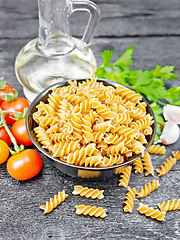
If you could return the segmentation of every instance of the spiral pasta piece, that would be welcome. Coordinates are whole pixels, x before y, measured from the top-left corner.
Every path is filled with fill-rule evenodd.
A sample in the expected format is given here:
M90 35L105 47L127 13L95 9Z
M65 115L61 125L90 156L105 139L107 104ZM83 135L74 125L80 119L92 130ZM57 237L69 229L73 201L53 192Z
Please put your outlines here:
M126 188L128 185L130 179L132 166L127 166L129 167L126 167L122 173L121 179L119 181L119 186L124 186Z
M90 116L86 115L82 120L83 124L82 122L82 126L83 138L85 139L86 143L93 142L94 142L94 137L92 133L93 133L92 127L91 120Z
M78 215L82 215L80 214L86 215L98 217L104 218L106 217L106 213L104 212L108 209L103 209L102 207L98 207L98 209L96 206L84 205L78 205L80 206L76 206L76 214Z
M154 168L153 168L151 160L150 155L147 151L144 155L144 157L142 159L144 169L146 170L145 175L146 176L150 174L154 176Z
M168 173L171 169L176 163L177 162L176 158L174 158L170 156L170 158L165 160L167 161L163 163L165 164L163 165L165 166L161 165L161 169L157 169L156 171L157 171L158 174L159 172L158 176L162 176Z
M161 211L158 209L155 210L153 207L149 207L148 205L143 205L145 204L140 203L140 207L139 205L138 210L141 214L145 214L146 216L150 216L150 217L159 221L164 221L165 219L165 217L166 211Z
M180 151L176 151L175 153L174 151L172 152L174 159L175 157L177 161L180 160Z
M140 94L136 93L133 91L123 86L117 86L115 93L116 94L118 94L124 98L128 101L136 102L136 103L140 101L141 99L142 101L142 96Z
M34 130L36 134L36 136L39 142L41 142L41 144L42 144L44 148L48 148L51 144L51 141L46 133L45 129L43 127L39 126L35 128L34 129Z
M86 196L84 197L89 198L91 197L93 199L97 198L99 199L103 199L104 197L103 192L105 191L103 190L96 189L80 186L82 185L78 185L74 186L74 191L71 193L74 195L79 195L83 197Z
M46 205L41 205L40 208L44 210L44 214L51 212L54 208L55 208L69 196L66 193L65 195L65 190L61 191L63 192L58 192L58 195L54 195L54 198L50 198L50 202L48 202L47 200Z
M134 206L134 202L136 193L136 189L134 188L132 189L129 187L126 188L130 191L126 194L125 198L126 200L124 202L125 205L123 209L124 209L124 212L129 212L131 213Z
M48 148L51 153L52 151L52 156L55 157L61 157L68 156L73 150L73 152L78 150L80 149L79 144L77 141L63 141L61 142L53 144L55 145L50 145Z
M92 143L90 144L85 147L83 147L79 150L80 149L73 151L75 152L70 152L67 157L67 163L72 164L79 165L80 161L84 159L88 156L92 156L94 151L95 151L95 145L96 144Z
M121 167L119 167L115 168L114 173L117 174L115 175L120 174L124 171L125 167L123 166Z
M155 154L164 154L166 151L165 146L155 145L151 145L149 149L148 148L148 153Z
M137 198L143 198L145 197L155 190L160 186L159 181L160 180L153 180L151 184L149 181L147 186L145 183L144 189L142 186L140 193L139 191L136 192L137 196Z
M112 166L116 164L116 165L121 164L124 160L123 156L119 154L120 155L117 155L113 156L111 154L109 158L105 157L104 156L103 162L104 166L109 167L107 166Z
M135 173L141 173L139 174L143 173L143 164L141 160L141 158L137 158L139 159L136 159L133 163L135 171Z
M176 200L178 201L172 200L174 201L163 202L162 204L158 204L159 207L161 211L165 211L178 210L180 209L180 199Z

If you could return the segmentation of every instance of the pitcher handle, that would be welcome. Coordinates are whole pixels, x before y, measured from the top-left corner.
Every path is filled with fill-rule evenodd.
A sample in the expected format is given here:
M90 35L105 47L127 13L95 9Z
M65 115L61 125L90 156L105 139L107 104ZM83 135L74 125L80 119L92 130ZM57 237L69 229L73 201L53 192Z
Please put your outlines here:
M100 11L97 5L91 1L87 0L79 0L77 1L73 1L72 4L72 13L76 11L88 11L90 14L89 20L82 38L82 42L83 41L88 45L90 45L90 43L94 34L95 31L100 19Z

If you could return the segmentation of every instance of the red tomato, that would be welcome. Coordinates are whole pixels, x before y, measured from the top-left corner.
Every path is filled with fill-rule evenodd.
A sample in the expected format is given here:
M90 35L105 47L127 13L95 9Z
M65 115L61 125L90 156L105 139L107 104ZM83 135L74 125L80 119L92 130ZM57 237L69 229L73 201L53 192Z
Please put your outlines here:
M11 85L7 84L5 84L6 88L4 89L0 89L0 94L6 94L10 92L11 89L13 93L15 93L14 89ZM4 103L4 101L1 97L0 100L0 105L1 105L3 101Z
M25 121L25 118L24 118L22 119L21 119L15 122L12 126L11 131L16 140L18 144L23 144L21 145L28 146L33 145L33 144L27 132Z
M27 99L19 97L16 98L16 99L10 102L8 102L4 101L1 105L1 109L7 111L18 111L23 113L24 109L25 108L29 108L30 104ZM5 116L4 114L5 120L7 124L7 125L11 125L12 127L12 125L15 121L14 119L10 118L10 116L13 117L15 116L12 114L5 114Z
M1 127L0 128L0 139L6 142L9 147L11 144L11 140L8 134L3 126Z
M7 144L2 140L0 140L0 164L4 163L8 158L9 156L9 148Z
M27 149L15 155L11 156L8 160L7 165L7 169L10 175L14 178L18 180L27 180L35 176L41 171L43 163L42 159L39 153L36 151L32 149Z

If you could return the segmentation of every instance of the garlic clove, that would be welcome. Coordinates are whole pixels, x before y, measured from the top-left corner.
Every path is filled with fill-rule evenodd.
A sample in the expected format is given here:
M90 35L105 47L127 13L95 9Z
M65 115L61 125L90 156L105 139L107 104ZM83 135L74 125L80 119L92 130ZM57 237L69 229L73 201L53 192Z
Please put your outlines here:
M167 105L163 107L163 115L166 121L170 120L176 122L174 123L180 124L180 107L172 105L167 104Z
M163 129L162 134L160 137L160 138L161 139L156 142L161 142L166 145L167 145L175 143L178 139L180 134L180 130L178 125L173 121L170 120L166 122Z

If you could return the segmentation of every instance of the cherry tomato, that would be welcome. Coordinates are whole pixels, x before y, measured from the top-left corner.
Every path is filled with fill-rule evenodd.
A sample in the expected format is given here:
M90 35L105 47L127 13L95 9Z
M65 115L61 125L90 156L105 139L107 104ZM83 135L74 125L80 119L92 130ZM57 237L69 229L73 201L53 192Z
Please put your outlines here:
M6 142L9 147L11 144L11 140L8 134L3 126L1 127L0 128L0 139Z
M33 145L33 144L27 132L25 121L25 118L24 118L22 119L21 119L15 122L12 126L11 131L16 140L18 144L23 144L21 145L28 146Z
M8 102L4 101L1 105L1 109L7 111L18 111L23 113L24 109L24 108L28 108L30 105L30 104L27 99L19 97L16 98L16 99L10 102ZM12 125L15 121L14 119L10 118L11 117L9 116L14 117L14 114L6 114L4 115L5 119L5 120L7 124L8 125L12 126Z
M6 88L4 89L0 89L0 94L6 94L10 92L11 89L14 94L15 92L14 88L10 85L9 84L5 84ZM4 103L4 101L1 97L0 100L0 105L1 105L3 101Z
M4 163L8 158L9 156L9 148L7 144L7 143L2 140L0 140L0 164Z
M8 160L7 165L7 169L10 175L14 178L18 180L27 180L35 176L39 173L42 168L43 162L41 157L39 153L36 151L32 149L27 149L15 155L11 156Z

